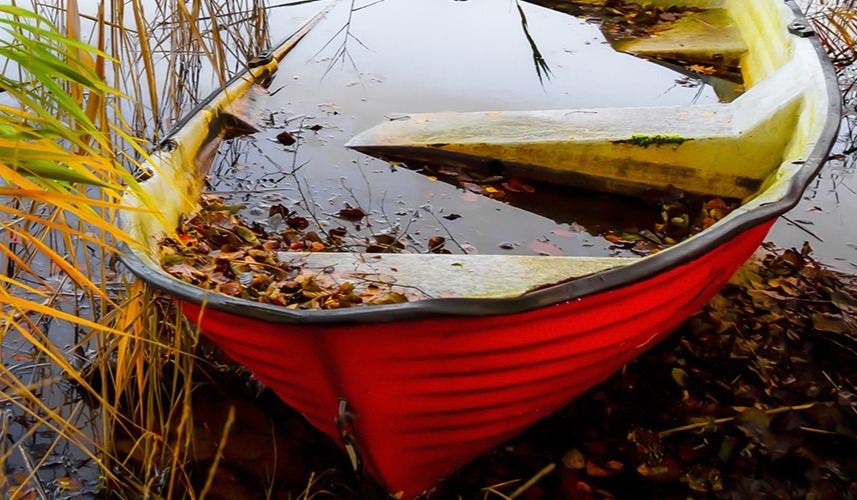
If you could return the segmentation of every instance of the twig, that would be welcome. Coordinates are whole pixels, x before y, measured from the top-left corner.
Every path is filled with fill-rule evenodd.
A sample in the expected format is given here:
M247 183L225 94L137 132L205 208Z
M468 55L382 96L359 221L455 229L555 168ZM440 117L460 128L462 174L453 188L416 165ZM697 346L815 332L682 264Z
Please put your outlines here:
M795 221L784 215L780 216L785 220L802 230L816 239L821 242L824 242L824 240L813 232L806 228L801 224Z
M461 244L457 241L452 233L434 212L433 210L423 210L427 212L432 215L435 220L446 232L449 239L451 241L457 246L458 246L462 253L466 254L468 253Z
M493 485L482 488L485 493L483 500L487 500L489 493L493 493L503 499L509 499L509 497L498 490L498 489L518 482L521 480L515 479L503 482Z
M24 445L20 444L19 443L18 448L22 457L28 472L31 479L31 482L40 500L48 500L48 497L39 479L29 453Z
M681 432L703 428L710 425L718 425L734 421L736 416L726 417L709 421L695 423L666 430L658 433L659 438L663 438ZM801 411L809 409L817 405L833 406L833 402L816 402L803 405L780 407L764 411L765 415L773 415L783 413L790 411Z
M530 488L534 485L545 476L551 472L556 468L556 463L550 463L541 470L526 482L510 494L508 498L514 499L526 492Z

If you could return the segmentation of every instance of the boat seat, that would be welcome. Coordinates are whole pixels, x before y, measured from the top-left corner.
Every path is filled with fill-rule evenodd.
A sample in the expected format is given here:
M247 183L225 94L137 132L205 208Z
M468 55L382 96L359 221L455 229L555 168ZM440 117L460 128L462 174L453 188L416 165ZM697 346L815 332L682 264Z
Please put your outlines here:
M766 179L783 162L783 152L793 137L803 89L798 66L787 65L731 103L725 104L627 108L413 114L399 116L357 135L345 146L388 160L458 166L463 168L490 167L495 172L500 168L510 175L585 188L636 195L675 188L692 193L744 199L754 194Z
M616 50L629 53L640 57L699 66L698 71L704 73L710 66L712 71L716 68L723 71L734 70L740 67L741 59L749 50L737 24L725 9L712 9L699 12L689 12L669 25L669 28L645 37L612 41L611 44Z
M511 255L389 254L324 253L320 252L308 253L288 252L288 260L307 273L331 273L334 278L350 281L358 285L376 283L391 286L393 290L409 295L417 294L421 299L451 297L488 298L507 298L520 296L536 289L636 262L640 258L554 256L550 258L539 256Z

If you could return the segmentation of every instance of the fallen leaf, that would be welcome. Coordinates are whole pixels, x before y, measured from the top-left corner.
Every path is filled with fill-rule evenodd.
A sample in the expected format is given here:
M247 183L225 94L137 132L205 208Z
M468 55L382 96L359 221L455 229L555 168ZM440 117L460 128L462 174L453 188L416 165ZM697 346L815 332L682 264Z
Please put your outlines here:
M841 316L823 312L816 312L811 315L813 326L814 328L819 331L841 334L848 332L848 328Z
M540 254L551 256L558 256L563 255L562 249L556 245L552 243L540 240L535 240L528 245L528 248Z
M552 230L551 233L558 236L570 238L574 237L577 235L575 233L570 231L564 230Z
M81 481L75 478L66 477L55 480L55 484L64 490L73 491L78 490L81 486Z
M366 217L366 213L362 209L358 208L348 208L339 210L338 215L340 218L352 221L357 221L362 219Z
M565 453L562 459L562 462L565 467L572 469L580 470L585 467L586 463L583 453L579 450L574 448Z
M282 131L281 133L277 134L276 139L279 143L287 146L295 144L297 141L293 135L287 131Z
M699 73L709 75L716 73L716 69L714 67L701 65L697 64L687 66L687 69Z

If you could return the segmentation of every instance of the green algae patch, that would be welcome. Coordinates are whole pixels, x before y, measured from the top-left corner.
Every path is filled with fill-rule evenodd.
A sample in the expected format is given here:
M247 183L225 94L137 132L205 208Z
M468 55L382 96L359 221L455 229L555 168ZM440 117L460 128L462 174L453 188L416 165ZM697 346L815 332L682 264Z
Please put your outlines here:
M628 139L613 141L614 144L630 144L646 148L652 145L658 146L674 144L679 145L687 141L692 140L676 135L657 135L635 134Z

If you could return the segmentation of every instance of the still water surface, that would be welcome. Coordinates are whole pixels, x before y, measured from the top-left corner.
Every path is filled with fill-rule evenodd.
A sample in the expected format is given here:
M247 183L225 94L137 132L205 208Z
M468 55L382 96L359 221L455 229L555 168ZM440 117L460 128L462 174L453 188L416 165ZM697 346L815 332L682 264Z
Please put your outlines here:
M560 12L522 3L530 40L523 28L522 15L513 2L474 0L466 2L439 2L432 0L390 0L353 7L343 2L286 57L268 95L259 94L254 122L265 130L227 145L213 170L210 189L250 206L250 216L264 220L271 204L308 208L324 227L344 226L365 237L390 231L406 238L414 251L424 251L429 237L440 236L448 239L447 249L453 252L586 255L633 255L599 237L608 229L634 232L660 222L659 208L638 201L535 184L533 193L504 192L499 199L486 198L404 168L398 168L344 148L344 143L359 132L404 112L517 110L669 105L718 102L718 97L710 87L667 68L613 50L596 25ZM297 26L319 7L312 6L299 13L288 9L272 11L272 27ZM336 219L333 214L346 207L358 207L371 216L357 225ZM274 138L285 129L300 139L295 146L283 146ZM538 69L534 59L534 45L550 70Z
M535 234L549 234L558 227L587 228L576 243L558 241L568 253L586 254L603 252L603 248L585 247L618 216L633 214L629 225L644 224L654 215L653 211L578 193L571 197L559 190L540 189L535 199L504 199L546 218L524 215L508 205L485 199L465 205L459 201L463 193L437 183L433 191L419 175L404 170L391 175L383 164L346 151L340 146L351 136L399 112L500 110L683 104L717 102L717 97L709 85L695 86L683 76L653 63L613 51L597 27L582 20L522 2L530 35L550 69L550 77L539 79L515 3L478 0L451 2L386 0L376 4L344 2L288 57L273 90L282 88L268 104L277 125L293 131L295 123L283 123L291 116L305 116L304 123L332 125L316 134L307 134L299 149L300 165L307 160L306 179L317 195L314 200L332 211L337 205L336 187L351 181L350 190L368 197L366 185L374 187L374 197L386 194L387 201L408 195L409 200L423 200L434 209L467 213L470 226L479 227L479 217L494 210L505 223L489 222L482 228L492 236L452 231L454 237L480 242L481 250L494 252L498 240L513 240L517 248L523 246ZM822 262L840 271L853 272L857 269L857 227L850 215L857 211L857 154L854 150L857 99L853 90L846 98L847 115L833 157L793 211L775 225L768 238L779 246L790 247L809 242ZM303 6L271 9L273 40L285 36L318 10L318 2ZM281 162L285 159L269 141L256 141ZM522 224L532 230L523 235L510 228ZM857 68L851 67L842 77L854 80ZM352 4L355 9L344 33ZM318 107L328 102L337 108ZM260 161L254 168L267 169Z

